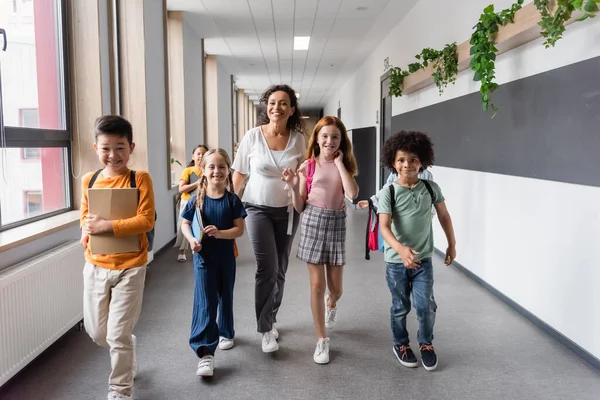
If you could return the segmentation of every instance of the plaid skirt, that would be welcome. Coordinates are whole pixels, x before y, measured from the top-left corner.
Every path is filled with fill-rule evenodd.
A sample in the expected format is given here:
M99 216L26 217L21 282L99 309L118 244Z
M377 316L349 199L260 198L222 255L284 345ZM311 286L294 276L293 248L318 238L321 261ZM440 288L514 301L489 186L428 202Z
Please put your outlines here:
M337 266L345 265L346 261L345 247L346 233L346 211L325 209L307 204L303 213L297 258L308 263L319 265L324 264L326 265Z

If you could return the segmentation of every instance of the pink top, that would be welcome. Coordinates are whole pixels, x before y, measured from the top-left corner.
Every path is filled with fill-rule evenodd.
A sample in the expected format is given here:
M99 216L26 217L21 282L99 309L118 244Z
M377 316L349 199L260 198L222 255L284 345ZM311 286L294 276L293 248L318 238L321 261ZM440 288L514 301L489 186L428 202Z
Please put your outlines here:
M338 169L333 161L320 161L319 159L316 163L310 192L307 199L306 203L318 207L326 209L339 210L344 208L344 191L341 176Z

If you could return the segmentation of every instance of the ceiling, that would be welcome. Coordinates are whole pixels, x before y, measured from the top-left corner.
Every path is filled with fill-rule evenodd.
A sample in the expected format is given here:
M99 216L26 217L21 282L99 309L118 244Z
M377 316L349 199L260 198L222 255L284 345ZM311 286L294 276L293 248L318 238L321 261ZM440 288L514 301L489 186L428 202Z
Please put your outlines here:
M236 86L245 90L254 101L271 84L284 83L292 86L299 96L302 109L315 109L324 107L329 95L333 95L356 71L392 28L405 16L418 0L167 0L167 8L171 11L186 11L185 18L205 41L206 54L218 55L220 61L234 77ZM293 51L294 36L311 36L308 51Z

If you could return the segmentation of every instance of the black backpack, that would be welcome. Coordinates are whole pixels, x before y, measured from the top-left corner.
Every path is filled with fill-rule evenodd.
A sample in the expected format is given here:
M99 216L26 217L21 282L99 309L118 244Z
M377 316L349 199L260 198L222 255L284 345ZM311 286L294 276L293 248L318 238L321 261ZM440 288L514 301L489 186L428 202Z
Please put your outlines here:
M148 241L148 251L151 251L153 249L153 245L155 234L155 229L153 224L152 230L146 233ZM130 188L136 188L136 171L131 169L130 174ZM98 176L104 169L100 169L95 172L90 181L88 185L88 189L92 188ZM156 224L157 214L155 210L155 222ZM138 191L138 203L139 201L139 189Z

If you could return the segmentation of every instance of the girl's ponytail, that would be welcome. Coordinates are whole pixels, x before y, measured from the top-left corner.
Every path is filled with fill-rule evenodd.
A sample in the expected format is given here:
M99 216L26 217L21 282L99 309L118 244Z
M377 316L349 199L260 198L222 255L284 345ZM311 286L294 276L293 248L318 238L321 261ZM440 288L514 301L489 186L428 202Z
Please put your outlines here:
M196 206L200 209L198 210L203 211L204 200L205 198L207 186L208 181L205 175L202 175L200 179L200 183L197 189L197 193Z

